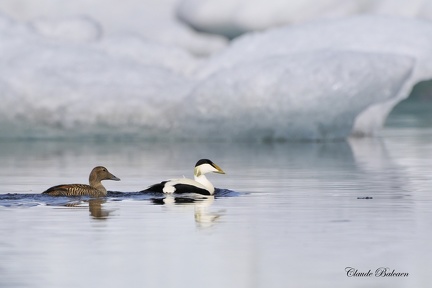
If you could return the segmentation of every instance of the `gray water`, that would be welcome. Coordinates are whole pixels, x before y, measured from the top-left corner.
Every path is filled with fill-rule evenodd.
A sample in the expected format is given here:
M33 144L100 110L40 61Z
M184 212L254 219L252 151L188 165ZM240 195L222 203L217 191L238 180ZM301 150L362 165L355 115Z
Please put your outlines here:
M0 287L236 287L430 287L432 280L430 269L432 265L432 129L426 125L402 125L404 112L390 118L388 127L377 137L325 143L174 143L47 141L4 141L0 143L0 194L12 193L33 195L3 197L0 202ZM31 198L53 185L67 183L86 183L89 172L95 165L105 165L121 182L104 181L109 191L134 192L165 179L192 175L194 163L201 158L210 158L225 170L226 175L215 174L208 176L216 187L229 190L217 197L189 203L176 204L173 198L165 198L165 204L155 203L147 197L111 197L103 200ZM348 277L345 267L352 267L361 272L386 267L401 273L408 273L408 277ZM430 114L424 113L413 117L421 119Z

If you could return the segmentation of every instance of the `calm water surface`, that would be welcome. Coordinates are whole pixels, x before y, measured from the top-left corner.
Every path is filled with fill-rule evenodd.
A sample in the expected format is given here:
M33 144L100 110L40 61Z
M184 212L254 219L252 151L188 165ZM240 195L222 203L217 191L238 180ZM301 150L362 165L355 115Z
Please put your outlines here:
M49 197L13 196L0 198L0 287L236 287L430 287L432 280L430 269L432 265L432 128L389 127L380 137L328 143L284 143L262 144L234 143L190 143L176 144L162 143L21 141L0 143L0 193L37 194L56 184L67 183L86 183L89 172L95 165L104 165L122 181L104 181L109 191L135 192L164 179L186 176L190 178L195 162L200 158L209 158L226 170L226 175L209 175L216 187L232 190L217 197L191 203L176 204L173 198L166 199L165 204L156 203L147 197L110 197L102 201L77 199L53 199ZM397 272L409 273L409 277L347 277L346 267L356 268L360 272L374 271L381 266Z

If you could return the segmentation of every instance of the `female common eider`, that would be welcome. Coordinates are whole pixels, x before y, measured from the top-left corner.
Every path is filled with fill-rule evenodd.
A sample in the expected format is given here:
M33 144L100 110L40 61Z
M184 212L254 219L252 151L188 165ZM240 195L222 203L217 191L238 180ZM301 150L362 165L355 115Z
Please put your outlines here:
M83 184L67 184L59 185L49 188L41 194L45 194L53 196L82 196L99 197L103 197L107 195L107 191L101 183L102 180L109 180L120 181L120 179L115 176L108 171L105 167L101 166L96 166L91 172L89 178L89 185Z
M185 178L168 180L151 186L140 192L152 192L175 193L196 193L204 195L213 195L215 190L215 189L211 182L206 178L205 174L211 172L225 174L225 172L217 165L210 160L206 159L200 159L196 164L194 170L194 180Z

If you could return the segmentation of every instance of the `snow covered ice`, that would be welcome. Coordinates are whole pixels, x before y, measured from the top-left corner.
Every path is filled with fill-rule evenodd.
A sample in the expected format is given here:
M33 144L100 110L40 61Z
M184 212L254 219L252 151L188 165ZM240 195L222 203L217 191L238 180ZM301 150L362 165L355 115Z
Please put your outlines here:
M101 17L62 15L56 19L39 15L34 19L16 20L1 14L0 19L0 138L27 138L130 137L146 139L273 140L316 140L345 138L352 134L370 135L378 131L391 109L409 94L412 87L418 82L432 77L432 24L426 21L383 16L364 16L333 20L323 20L246 34L236 39L226 46L211 36L190 32L192 46L188 46L183 35L172 42L154 38L150 35L121 30L109 33ZM202 48L203 38L210 37L209 48ZM204 54L213 53L210 57L197 57L192 54Z

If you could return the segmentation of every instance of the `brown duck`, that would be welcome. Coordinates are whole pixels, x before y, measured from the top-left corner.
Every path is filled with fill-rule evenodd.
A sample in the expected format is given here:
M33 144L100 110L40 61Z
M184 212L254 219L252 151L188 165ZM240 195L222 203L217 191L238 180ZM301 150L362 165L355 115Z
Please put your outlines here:
M101 166L96 166L91 172L89 178L89 185L83 184L66 184L54 186L41 193L53 196L81 196L100 197L104 197L107 195L107 191L101 183L102 180L109 180L120 181L120 179L115 176L108 171L105 167Z

